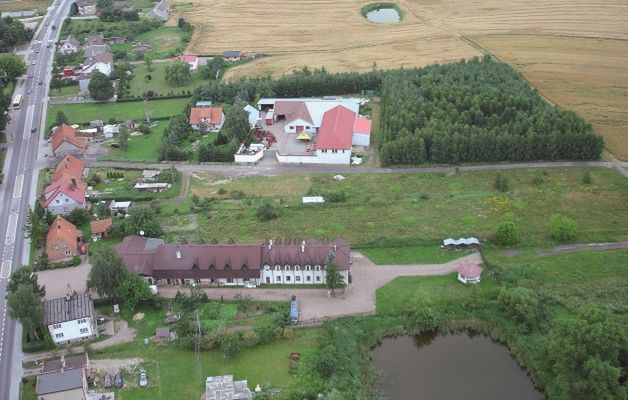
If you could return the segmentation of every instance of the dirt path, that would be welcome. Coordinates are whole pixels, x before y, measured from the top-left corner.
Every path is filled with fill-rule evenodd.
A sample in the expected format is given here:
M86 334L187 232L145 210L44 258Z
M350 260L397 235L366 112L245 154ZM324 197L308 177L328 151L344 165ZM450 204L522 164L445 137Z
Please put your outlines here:
M599 243L579 244L565 245L557 246L549 250L536 253L539 256L545 256L562 253L566 253L582 251L598 251L616 249L628 249L628 240L623 242L609 243Z
M188 193L190 185L190 173L188 172L183 172L181 178L182 180L180 193L173 199L173 203L175 204L179 204L185 201L187 198Z
M370 314L375 312L375 293L377 289L399 276L428 276L449 274L454 271L459 263L466 261L481 263L480 253L474 253L465 257L443 264L407 265L375 265L370 260L359 253L353 253L353 263L351 268L352 284L348 286L344 294L340 294L335 297L329 297L327 289L265 289L261 288L249 290L241 288L211 288L205 290L209 297L213 299L231 299L237 294L246 294L255 300L278 301L288 300L291 295L296 295L300 302L301 313L300 317L302 322L311 323L345 316ZM175 287L159 287L160 295L164 297L174 297L179 289Z
M207 172L231 177L261 175L303 174L310 173L332 173L336 174L375 173L452 173L458 171L470 172L477 171L492 171L537 168L556 168L579 167L608 168L617 170L628 178L628 162L602 161L544 162L518 163L486 164L479 165L418 167L406 168L388 168L364 166L357 167L346 165L281 165L276 162L261 163L257 165L239 165L228 163L212 163L200 164L178 163L157 163L153 164L122 162L94 161L87 158L86 165L94 167L116 167L121 168L164 169L174 166L182 172L187 174L202 172Z

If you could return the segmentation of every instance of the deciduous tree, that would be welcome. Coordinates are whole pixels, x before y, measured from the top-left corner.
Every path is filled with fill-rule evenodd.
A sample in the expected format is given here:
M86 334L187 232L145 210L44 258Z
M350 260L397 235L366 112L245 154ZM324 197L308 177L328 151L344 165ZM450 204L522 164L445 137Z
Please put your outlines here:
M18 285L14 291L9 292L6 296L8 312L10 316L20 322L28 334L37 341L41 340L37 331L42 328L43 324L44 314L42 298L39 293L34 291L32 285L23 283Z
M189 64L180 61L176 61L166 66L165 71L165 79L168 84L172 86L183 86L191 81L191 76Z
M106 249L96 253L92 258L92 268L89 273L87 283L87 287L96 291L99 296L111 300L119 299L119 290L128 273L127 269L121 257L112 249Z
M561 243L568 242L576 238L577 234L577 223L573 220L565 215L559 214L554 214L550 217L550 221L549 225L551 233L551 237Z
M110 79L104 74L98 71L95 71L92 76L88 88L90 95L93 99L102 101L110 99L114 94L114 88L112 83Z
M26 73L26 67L23 61L18 57L12 54L0 54L0 79L2 83L7 84L11 82L20 76Z
M332 295L334 295L336 290L342 290L346 287L346 283L343 276L340 272L335 262L333 254L329 253L327 257L326 264L326 284L327 288L331 290Z
M148 285L144 279L135 273L127 273L118 290L119 295L126 307L132 310L141 303L147 302L152 299L152 294Z

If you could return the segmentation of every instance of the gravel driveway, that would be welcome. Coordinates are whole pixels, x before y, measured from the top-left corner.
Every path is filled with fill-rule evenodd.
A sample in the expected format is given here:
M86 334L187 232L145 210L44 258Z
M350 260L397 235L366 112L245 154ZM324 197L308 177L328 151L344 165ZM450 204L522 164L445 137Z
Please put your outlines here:
M372 314L375 310L375 293L377 289L399 276L427 276L448 274L454 271L460 262L468 262L482 263L480 253L475 253L444 264L406 265L376 265L360 253L353 253L353 263L351 268L352 284L348 286L344 294L339 294L335 297L329 297L327 289L274 289L212 288L204 289L208 296L213 299L232 299L237 293L249 295L253 300L280 301L287 301L291 295L296 295L301 307L300 321L307 323L313 323L325 320L346 316ZM160 296L173 298L179 289L175 287L159 287Z

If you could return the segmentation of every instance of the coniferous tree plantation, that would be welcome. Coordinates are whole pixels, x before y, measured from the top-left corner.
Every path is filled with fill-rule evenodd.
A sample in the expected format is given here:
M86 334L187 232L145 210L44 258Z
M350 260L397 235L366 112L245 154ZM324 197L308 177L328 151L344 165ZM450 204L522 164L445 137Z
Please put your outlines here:
M481 60L477 58L452 64L430 66L420 69L399 70L384 75L382 83L382 132L379 142L382 164L417 164L427 162L451 164L470 162L526 161L535 160L593 160L599 158L603 149L603 139L593 133L591 126L573 112L553 106L541 98L535 89L531 88L518 73L505 64L499 63L487 56Z

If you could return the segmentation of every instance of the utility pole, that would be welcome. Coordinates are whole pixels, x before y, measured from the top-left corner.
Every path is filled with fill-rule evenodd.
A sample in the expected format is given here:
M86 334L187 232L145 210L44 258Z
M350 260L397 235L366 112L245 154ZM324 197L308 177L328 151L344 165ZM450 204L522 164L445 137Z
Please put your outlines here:
M147 123L150 123L150 112L148 108L148 102L146 97L144 100L144 104L145 118Z
M201 379L201 372L200 349L201 333L201 329L198 308L195 312L195 315L197 328L195 344L195 375L196 399L200 398L199 388L200 388L202 380Z

